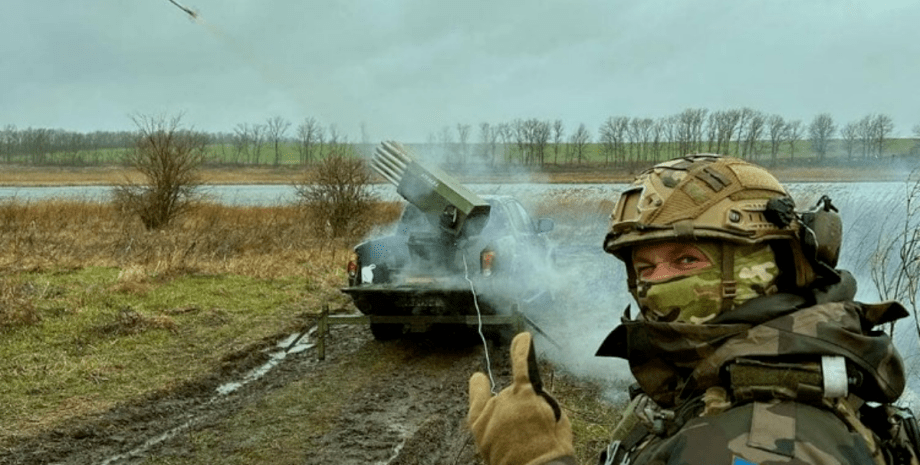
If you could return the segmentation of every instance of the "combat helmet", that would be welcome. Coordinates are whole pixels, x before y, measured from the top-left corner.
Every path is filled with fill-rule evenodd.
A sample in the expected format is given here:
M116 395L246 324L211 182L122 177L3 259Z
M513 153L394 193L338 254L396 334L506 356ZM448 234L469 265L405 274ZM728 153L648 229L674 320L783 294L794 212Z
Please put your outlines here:
M733 294L732 268L733 253L729 253L731 246L766 243L772 245L778 265L785 275L786 287L804 288L824 279L827 285L840 279L834 270L839 252L841 225L836 210L826 197L813 210L798 215L793 199L775 177L762 167L737 158L712 154L694 154L658 164L640 174L621 195L611 215L610 228L603 245L605 251L616 256L626 263L630 291L636 296L637 281L631 265L631 248L637 245L657 241L671 240L686 241L710 240L723 244L722 263L723 299L731 299Z

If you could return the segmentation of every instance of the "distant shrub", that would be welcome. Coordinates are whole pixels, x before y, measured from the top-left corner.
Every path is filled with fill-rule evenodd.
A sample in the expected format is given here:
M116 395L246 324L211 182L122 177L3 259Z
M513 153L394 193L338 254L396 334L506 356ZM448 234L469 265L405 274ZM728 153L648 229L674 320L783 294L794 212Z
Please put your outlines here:
M364 159L349 153L344 147L331 153L294 185L297 194L312 220L315 231L328 238L349 238L362 235L369 227L372 207L376 200L370 189L371 174Z
M115 188L113 194L115 203L121 211L138 216L148 230L161 229L190 208L194 192L199 184L198 171L204 161L208 139L204 133L181 129L180 124L181 116L170 119L141 116L136 116L134 120L139 129L139 135L135 151L126 154L125 162L141 173L145 179L142 183L127 182Z

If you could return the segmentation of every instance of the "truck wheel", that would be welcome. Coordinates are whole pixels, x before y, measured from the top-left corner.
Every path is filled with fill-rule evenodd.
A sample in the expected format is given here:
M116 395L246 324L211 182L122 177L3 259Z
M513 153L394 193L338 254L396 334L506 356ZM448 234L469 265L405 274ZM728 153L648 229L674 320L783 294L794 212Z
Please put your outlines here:
M375 339L381 341L397 339L403 335L403 324L381 323L370 323L370 329Z

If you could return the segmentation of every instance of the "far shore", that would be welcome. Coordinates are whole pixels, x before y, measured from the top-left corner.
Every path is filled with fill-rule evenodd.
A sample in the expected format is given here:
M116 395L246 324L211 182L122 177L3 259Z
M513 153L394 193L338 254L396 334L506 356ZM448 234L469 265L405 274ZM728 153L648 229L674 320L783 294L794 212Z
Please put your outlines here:
M40 187L47 186L112 185L142 181L141 175L136 171L118 166L74 167L39 167L20 165L5 165L0 168L0 186ZM639 170L614 169L600 165L592 166L576 165L572 166L549 166L541 170L510 173L493 173L457 176L462 182L471 183L535 182L544 183L629 183ZM851 182L904 181L909 171L884 167L830 166L783 166L769 169L782 182ZM304 170L293 167L207 167L200 171L202 184L223 185L246 184L292 184L304 179Z

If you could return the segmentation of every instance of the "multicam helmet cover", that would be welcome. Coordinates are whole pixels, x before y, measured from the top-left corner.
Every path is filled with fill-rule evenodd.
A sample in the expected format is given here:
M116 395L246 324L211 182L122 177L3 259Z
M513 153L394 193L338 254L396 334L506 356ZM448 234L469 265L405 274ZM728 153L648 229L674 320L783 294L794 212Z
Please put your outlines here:
M708 240L740 246L773 242L785 243L792 258L796 286L804 287L815 280L815 273L809 261L802 252L799 239L800 222L788 220L783 221L773 208L778 202L793 207L792 199L776 178L763 168L740 159L710 154L696 154L658 164L642 173L621 195L611 215L610 228L604 242L604 250L618 257L628 265L630 291L637 297L638 280L632 269L630 252L635 245L661 241L693 241ZM733 275L723 272L722 299L733 298ZM735 267L723 262L721 268L730 271ZM737 254L722 254L730 259Z

